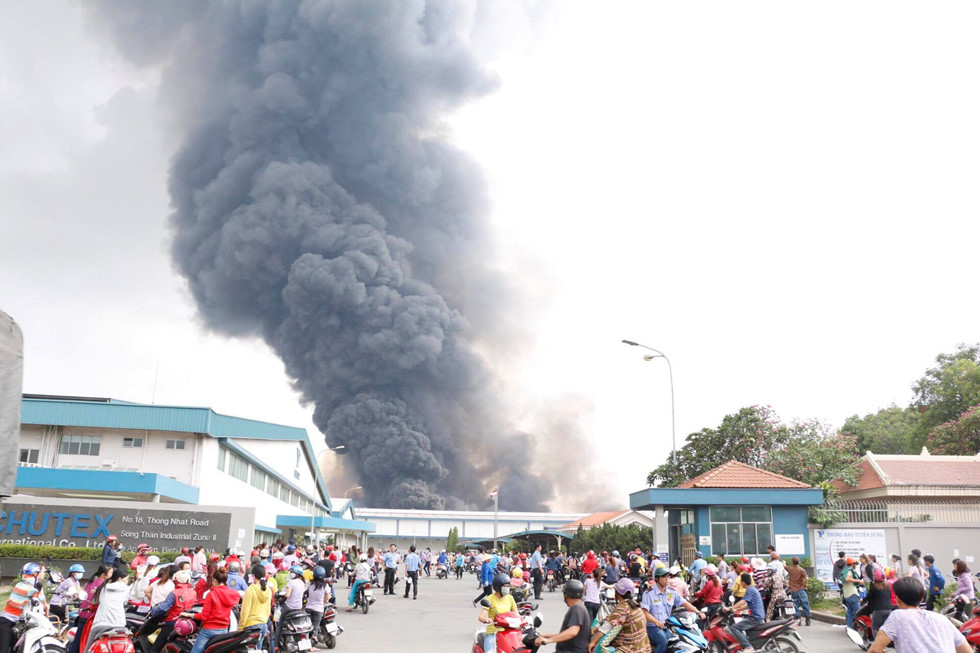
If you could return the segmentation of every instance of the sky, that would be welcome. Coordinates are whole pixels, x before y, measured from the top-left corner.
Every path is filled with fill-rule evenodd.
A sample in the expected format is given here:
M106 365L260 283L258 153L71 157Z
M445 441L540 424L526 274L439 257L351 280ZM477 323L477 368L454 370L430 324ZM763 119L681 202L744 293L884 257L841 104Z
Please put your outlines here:
M506 386L512 420L533 432L551 411L569 412L590 437L601 472L621 506L671 450L671 388L666 364L620 342L625 337L665 352L673 367L677 442L745 406L768 403L784 420L817 418L837 427L847 417L910 401L910 386L940 353L980 339L980 305L975 300L980 124L978 5L971 3L741 3L539 2L498 11L494 30L475 28L474 39L499 81L498 91L457 111L447 126L455 142L478 160L489 182L498 265L517 295L509 319L522 328L519 346L481 351ZM180 136L157 98L160 70L134 68L88 27L81 3L46 1L0 4L0 307L19 321L25 336L25 391L211 407L223 413L306 427L322 449L308 406L301 406L280 361L261 341L226 338L207 332L169 256L167 168ZM333 454L323 455L332 493L357 485Z

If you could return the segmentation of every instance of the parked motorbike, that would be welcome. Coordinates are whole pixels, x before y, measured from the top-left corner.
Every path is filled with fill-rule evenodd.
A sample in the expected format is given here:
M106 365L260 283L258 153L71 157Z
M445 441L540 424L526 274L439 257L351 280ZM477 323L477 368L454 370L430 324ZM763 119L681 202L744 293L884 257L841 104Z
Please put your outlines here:
M535 653L539 649L534 644L539 635L537 629L542 623L541 615L537 614L532 617L522 617L519 613L509 612L499 614L494 617L494 625L502 630L496 633L496 653ZM485 626L476 630L474 637L474 642L471 653L484 653L483 642L486 631ZM491 605L488 599L482 599L480 605L488 609Z
M88 649L90 653L134 653L134 648L133 641L128 630L124 628L119 628L101 634L90 643Z
M963 634L967 641L973 648L974 652L980 652L980 606L974 608L972 618L965 622L960 629L961 634Z
M29 610L25 614L23 620L16 625L14 631L14 639L16 643L13 648L14 653L64 653L66 649L66 644L58 638L58 628L46 617L42 611Z
M796 653L800 653L802 639L795 628L798 623L796 619L786 619L777 621L764 622L745 632L754 648L761 650L775 650ZM741 650L741 646L728 629L734 622L735 618L734 614L728 611L720 611L710 618L704 633L705 639L714 646L714 650L721 652L732 652Z
M312 622L310 616L304 609L294 610L285 609L283 604L284 598L280 596L276 606L274 619L278 633L277 644L277 651L284 653L295 653L312 649Z
M249 653L255 649L260 636L259 632L231 630L227 633L215 636L208 640L204 653ZM194 619L181 618L177 622L172 633L163 649L163 653L189 653L193 646L199 628Z
M336 609L332 606L327 606L320 621L319 631L317 635L318 640L324 644L328 649L333 649L336 645L336 637L343 633L343 627L336 623Z

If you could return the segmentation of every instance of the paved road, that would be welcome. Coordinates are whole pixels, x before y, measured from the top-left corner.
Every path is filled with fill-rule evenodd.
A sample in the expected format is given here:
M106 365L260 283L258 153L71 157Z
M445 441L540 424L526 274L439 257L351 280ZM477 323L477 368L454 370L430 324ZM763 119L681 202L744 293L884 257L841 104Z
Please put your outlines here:
M338 621L346 630L338 639L337 650L389 653L470 652L477 625L478 609L472 607L471 602L478 594L476 576L467 575L461 580L421 579L419 600L402 599L404 584L398 583L398 596L383 596L377 591L377 601L366 616L360 612L346 613L346 581L338 584L338 603L341 607ZM815 622L813 626L800 629L806 653L855 653L859 649L847 639L842 629ZM544 617L543 633L558 632L565 609L560 592L549 593L546 589L539 608ZM554 652L553 645L541 648L542 653Z

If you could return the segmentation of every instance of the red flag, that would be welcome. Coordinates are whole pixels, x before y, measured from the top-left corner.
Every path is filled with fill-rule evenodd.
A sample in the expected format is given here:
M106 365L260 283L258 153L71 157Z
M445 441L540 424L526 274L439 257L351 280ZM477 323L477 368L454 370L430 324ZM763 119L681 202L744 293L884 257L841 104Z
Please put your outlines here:
M497 497L498 492L498 488L496 487L489 493L489 498L493 499Z

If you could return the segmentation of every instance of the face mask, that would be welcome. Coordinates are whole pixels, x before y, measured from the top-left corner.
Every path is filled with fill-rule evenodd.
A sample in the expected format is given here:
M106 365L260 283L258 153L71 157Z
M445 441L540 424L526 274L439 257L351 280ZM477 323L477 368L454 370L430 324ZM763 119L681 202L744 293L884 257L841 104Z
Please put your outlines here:
M82 573L78 572L74 572L70 575L75 579L77 580L81 579L82 575Z
M511 590L512 589L508 586L503 586L501 589L501 594L504 596L509 595Z

